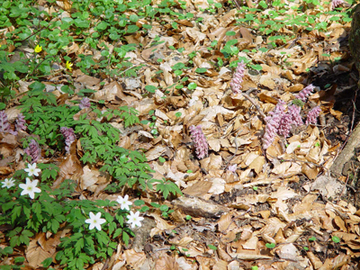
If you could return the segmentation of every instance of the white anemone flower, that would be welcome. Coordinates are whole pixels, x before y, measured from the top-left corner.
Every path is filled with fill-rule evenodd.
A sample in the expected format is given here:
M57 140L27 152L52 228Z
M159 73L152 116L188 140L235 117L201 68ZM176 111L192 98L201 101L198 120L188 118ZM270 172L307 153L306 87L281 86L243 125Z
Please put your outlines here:
M89 212L89 214L90 218L85 220L85 223L91 224L89 226L90 231L91 230L94 228L96 228L99 232L101 229L101 224L105 223L106 221L105 219L101 218L101 212L98 212L95 216L93 212Z
M10 188L13 186L15 186L15 180L11 179L13 178L7 179L6 177L2 183L1 181L2 187L2 188L6 188L5 187L9 189Z
M21 195L25 195L28 194L31 199L34 199L35 195L35 193L40 193L41 191L42 190L35 186L37 186L38 180L31 181L29 178L26 178L26 184L20 184L19 187L24 190L21 193Z
M120 204L122 210L128 210L128 211L130 210L129 206L132 205L132 202L128 201L129 197L128 195L125 195L124 198L120 196L119 195L116 201Z
M133 213L131 210L129 215L127 215L128 223L130 223L131 227L131 228L135 228L135 226L141 227L141 222L144 218L139 216L140 212Z
M30 164L29 162L28 167L28 168L23 170L26 172L27 172L29 177L33 175L35 176L39 176L39 174L41 171L41 169L37 168L37 167L36 163Z

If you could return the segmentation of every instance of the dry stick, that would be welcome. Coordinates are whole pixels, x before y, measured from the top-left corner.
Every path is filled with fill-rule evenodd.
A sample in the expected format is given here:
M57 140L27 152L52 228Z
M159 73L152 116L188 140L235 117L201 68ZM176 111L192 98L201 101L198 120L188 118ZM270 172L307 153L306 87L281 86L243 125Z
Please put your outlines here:
M253 104L259 113L263 121L264 120L265 120L266 115L263 112L260 107L248 94L249 93L246 93L242 92L241 94L249 101ZM251 89L252 90L247 92L251 93L250 92L256 89Z

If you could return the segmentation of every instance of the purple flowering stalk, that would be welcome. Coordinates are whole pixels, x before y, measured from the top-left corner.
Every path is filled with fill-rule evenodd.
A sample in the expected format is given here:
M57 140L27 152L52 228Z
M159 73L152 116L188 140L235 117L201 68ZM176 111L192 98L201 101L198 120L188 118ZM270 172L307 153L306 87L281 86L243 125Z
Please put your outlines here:
M7 115L3 109L1 112L0 110L0 132L9 133L11 133L10 122L9 124Z
M314 91L315 87L311 84L309 85L303 89L296 95L295 94L295 98L301 100L302 102L306 102L308 96Z
M289 136L292 125L300 126L304 124L303 123L300 112L302 108L296 105L290 105L286 114L282 117L278 130L278 134L287 137Z
M27 127L26 126L25 116L21 113L20 113L17 118L15 124L15 128L18 133L18 131L22 131L26 130Z
M321 110L320 106L317 106L315 107L311 110L308 112L306 121L305 122L306 125L312 124L316 124L317 120L318 117L321 111Z
M89 98L85 97L80 101L79 107L80 109L89 108L90 108L91 105L90 100Z
M292 125L299 126L304 125L301 115L301 106L296 105L296 103L289 105L285 114L284 102L280 100L272 112L270 112L268 117L265 117L266 126L265 129L265 133L263 137L263 143L264 149L267 149L273 142L277 134L287 137L289 136ZM313 91L315 87L311 83L294 97L302 102L306 102L308 97ZM307 125L311 124L315 124L319 115L321 111L320 107L318 106L309 111L305 124Z
M344 3L346 2L343 0L332 0L332 6L331 4L332 9L334 9Z
M284 109L285 102L281 100L279 100L273 111L271 111L267 117L265 119L266 124L265 131L263 138L263 145L264 149L267 149L273 142L277 134L281 121L285 114L285 107Z
M61 126L60 131L65 139L65 144L66 144L65 148L66 152L69 152L71 144L75 141L76 137L75 136L74 130L72 128L62 127Z
M242 87L241 85L243 81L243 78L245 74L245 70L246 64L242 61L240 62L239 62L236 70L230 83L232 90L235 94L241 93L241 89Z
M202 130L200 125L196 127L194 125L189 128L191 133L191 137L194 143L195 151L198 158L201 159L207 156L208 154L208 144L206 140L206 138Z
M27 155L31 157L31 159L32 163L38 162L37 161L41 156L41 150L39 145L35 140L31 140L27 148L24 150Z

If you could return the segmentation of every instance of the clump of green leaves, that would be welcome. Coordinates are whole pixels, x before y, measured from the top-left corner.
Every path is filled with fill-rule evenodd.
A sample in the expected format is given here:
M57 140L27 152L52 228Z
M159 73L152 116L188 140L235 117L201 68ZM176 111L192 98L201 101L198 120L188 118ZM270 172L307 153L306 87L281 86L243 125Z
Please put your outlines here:
M156 186L156 191L161 191L165 199L169 196L170 192L171 193L174 195L178 195L176 194L182 195L182 193L178 186L173 182L164 178L161 180L156 179L149 181L152 183L157 183Z
M111 255L118 245L116 239L121 236L123 241L128 244L129 238L134 235L130 228L125 224L126 216L128 212L121 209L116 209L117 203L113 201L101 200L95 202L87 200L73 200L72 195L74 191L75 184L69 180L65 180L58 189L52 190L44 184L40 185L41 191L40 195L33 199L20 194L20 188L14 187L7 189L1 188L1 193L0 200L2 215L0 215L0 225L7 225L10 229L5 232L5 237L9 240L10 246L0 251L0 256L5 257L12 253L13 248L22 245L28 245L31 237L40 232L51 232L55 235L58 231L69 227L73 233L68 236L61 239L56 256L56 261L66 269L83 269L84 265L89 263L92 264L98 259L104 260ZM107 222L101 231L90 230L85 224L86 215L91 211L100 212L105 218ZM49 267L52 263L52 258L43 261L44 267ZM14 175L17 178L21 178L22 174L20 172Z

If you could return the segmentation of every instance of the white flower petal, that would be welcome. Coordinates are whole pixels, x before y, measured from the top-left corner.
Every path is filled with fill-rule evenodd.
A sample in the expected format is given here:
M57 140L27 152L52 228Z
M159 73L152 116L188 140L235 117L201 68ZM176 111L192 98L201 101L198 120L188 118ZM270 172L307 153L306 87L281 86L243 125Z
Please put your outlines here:
M100 231L101 229L101 224L105 223L106 221L106 220L101 218L101 212L98 212L95 216L93 212L89 212L89 216L90 218L85 220L85 223L91 224L89 226L90 231L91 230L94 228L95 228Z
M35 193L40 193L41 191L42 190L36 187L38 180L31 181L29 178L26 178L26 184L19 184L19 187L24 190L21 193L21 195L24 195L28 194L31 199L34 199L35 195Z

